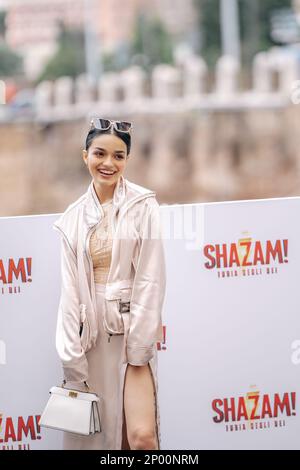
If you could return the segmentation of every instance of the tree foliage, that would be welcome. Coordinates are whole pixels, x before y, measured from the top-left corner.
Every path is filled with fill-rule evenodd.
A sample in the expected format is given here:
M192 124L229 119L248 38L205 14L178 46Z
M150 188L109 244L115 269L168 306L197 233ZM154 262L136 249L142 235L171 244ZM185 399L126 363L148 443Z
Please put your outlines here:
M6 11L0 11L0 36L4 36L6 29L6 22L5 24L6 16Z
M9 48L6 43L2 42L0 45L0 74L2 77L6 77L18 74L22 72L23 65L23 61L21 57Z
M173 56L172 39L161 20L157 16L150 17L146 17L142 13L138 15L131 44L131 55L140 59L140 64L146 68L150 69L157 64L162 63L173 63Z
M246 62L250 60L256 52L267 49L275 44L270 35L270 19L272 11L282 8L291 7L291 0L238 0L240 27L241 43L243 58ZM198 26L200 30L202 41L201 48L202 54L210 65L214 64L217 59L221 54L220 0L194 0L194 4L198 15Z
M37 79L37 83L43 80L53 80L62 76L69 76L74 78L85 71L84 33L80 30L71 30L66 28L62 22L60 25L60 32L58 40L58 50L46 65L43 71Z

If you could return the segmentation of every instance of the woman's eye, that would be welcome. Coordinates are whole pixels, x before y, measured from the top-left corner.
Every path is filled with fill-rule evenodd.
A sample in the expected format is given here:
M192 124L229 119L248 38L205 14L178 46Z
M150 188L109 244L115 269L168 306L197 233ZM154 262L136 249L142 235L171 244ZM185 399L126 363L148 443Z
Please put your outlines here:
M122 155L116 155L117 159L122 159L125 157Z
M95 152L95 155L99 156L103 156L103 153L97 152Z

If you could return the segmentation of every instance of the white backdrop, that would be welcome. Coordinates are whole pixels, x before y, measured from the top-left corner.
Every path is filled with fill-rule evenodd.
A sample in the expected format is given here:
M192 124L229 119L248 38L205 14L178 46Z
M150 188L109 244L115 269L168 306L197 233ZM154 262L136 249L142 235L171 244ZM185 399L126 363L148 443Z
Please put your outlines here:
M165 343L158 346L162 449L300 449L300 427L298 390L300 374L300 229L300 197L230 202L161 206L167 269L167 288L163 316L166 334ZM51 227L58 214L46 215L0 218L1 249L0 270L0 448L60 449L62 437L60 432L38 427L38 419L48 399L50 386L61 383L62 375L60 363L55 348L55 328L60 289L60 235Z

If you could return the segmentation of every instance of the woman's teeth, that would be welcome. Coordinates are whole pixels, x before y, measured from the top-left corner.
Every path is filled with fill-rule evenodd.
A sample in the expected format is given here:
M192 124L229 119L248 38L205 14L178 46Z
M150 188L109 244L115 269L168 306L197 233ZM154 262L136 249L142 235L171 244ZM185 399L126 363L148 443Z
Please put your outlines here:
M102 170L98 170L100 174L101 174L105 176L110 176L114 174L116 172L110 172Z

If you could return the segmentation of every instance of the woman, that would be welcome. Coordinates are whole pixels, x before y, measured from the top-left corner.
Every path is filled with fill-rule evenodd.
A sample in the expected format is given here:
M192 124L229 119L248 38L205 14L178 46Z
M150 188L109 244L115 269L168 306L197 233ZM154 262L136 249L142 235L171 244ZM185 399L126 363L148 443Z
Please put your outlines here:
M158 400L157 363L157 342L163 340L161 315L165 292L166 280L164 252L160 229L159 208L155 192L131 182L123 176L130 154L132 124L124 121L114 121L98 118L92 121L82 156L92 178L87 192L69 206L53 225L62 235L61 268L62 282L56 334L56 347L63 366L64 380L68 387L98 393L102 432L89 436L81 436L64 431L63 449L160 449L160 417Z

